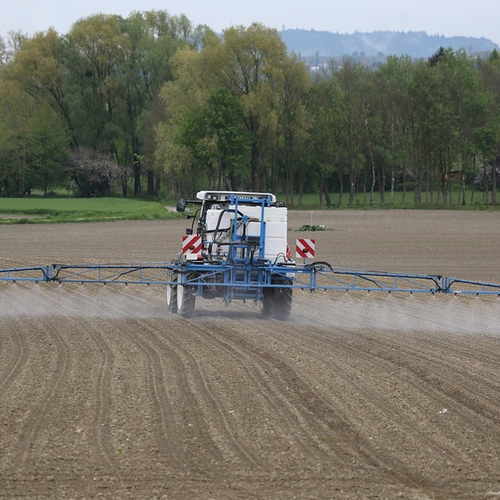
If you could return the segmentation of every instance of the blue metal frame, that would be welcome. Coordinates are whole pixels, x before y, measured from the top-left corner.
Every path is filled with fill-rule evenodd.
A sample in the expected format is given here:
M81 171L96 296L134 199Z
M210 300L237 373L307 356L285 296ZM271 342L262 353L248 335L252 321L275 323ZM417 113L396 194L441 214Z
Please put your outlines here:
M265 251L266 226L265 217L265 207L270 207L272 202L271 197L257 199L249 198L242 198L234 195L230 195L228 201L234 208L226 208L226 212L230 212L234 213L231 238L231 242L228 253L228 261L236 264L245 265L252 265L248 253L243 251L248 249L248 243L237 233L238 227L236 223L237 216L239 212L238 208L240 204L250 204L261 207L261 229L259 237L258 253L259 259L264 259ZM242 222L244 226L248 221L248 216L242 213ZM238 251L244 255L244 257L238 257Z
M227 290L224 298L233 299L260 298L263 288L282 287L312 291L320 290L401 292L410 293L444 293L470 295L500 295L500 284L431 275L367 271L363 270L332 268L327 262L307 265L271 265L249 266L240 264L192 262L181 263L176 261L161 263L127 264L56 264L50 265L0 269L0 282L42 282L120 284L173 285L196 286L200 295L203 287L216 286ZM278 277L285 278L290 284L273 284L272 279ZM172 278L172 271L181 277L180 282Z
M52 266L32 266L30 267L14 268L0 269L0 281L20 282L25 281L32 282L49 281L53 281L52 272Z

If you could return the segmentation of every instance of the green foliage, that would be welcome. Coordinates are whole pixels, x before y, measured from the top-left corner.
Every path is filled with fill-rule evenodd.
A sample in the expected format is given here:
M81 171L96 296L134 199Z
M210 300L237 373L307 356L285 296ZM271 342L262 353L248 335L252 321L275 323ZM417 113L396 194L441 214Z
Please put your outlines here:
M193 116L205 123L204 139L200 149L200 140L196 140L198 147L189 146L190 151L195 153L191 159L196 163L200 163L199 152L201 148L204 157L202 163L213 183L242 188L258 190L265 186L268 174L266 160L270 162L278 147L280 118L284 117L287 92L291 95L291 90L308 81L304 66L286 54L286 48L276 31L255 23L248 28L234 27L225 30L222 37L208 31L204 39L203 48L198 52L182 50L175 57L177 76L176 81L165 86L162 92L162 98L173 111L163 132L173 137L179 137L176 129L183 129L182 137L186 138L186 119L189 124ZM296 71L302 70L303 79L296 83L294 79ZM184 166L189 171L194 165ZM202 132L200 124L196 132ZM181 115L190 115L187 119Z
M67 185L68 170L67 161L69 154L69 137L62 121L59 116L54 114L49 108L43 107L32 116L28 126L26 139L27 143L26 161L30 171L30 175L26 181L28 191L39 188L46 196L49 189Z
M37 189L46 194L59 187L75 188L84 196L109 195L115 190L127 196L132 185L134 195L158 196L162 192L190 195L202 188L270 190L283 193L290 208L306 206L307 193L315 192L315 203L326 207L398 206L398 190L402 191L401 206L439 206L496 205L500 170L500 57L495 49L484 59L442 46L427 60L415 60L408 56L390 57L377 68L368 68L358 59L347 59L311 74L295 54L290 54L277 31L258 24L228 28L220 35L205 27L195 26L184 16L171 16L165 11L135 12L126 17L99 14L78 20L64 37L52 30L29 37L18 36L0 49L0 196L23 196ZM88 162L75 161L81 151L87 151Z
M45 194L50 187L56 187L66 185L68 177L66 161L69 155L69 134L60 116L50 107L44 103L37 103L34 99L24 95L17 87L4 85L0 90L0 104L2 111L0 115L0 160L3 167L0 171L0 195L16 195L21 196L35 189L41 189Z
M299 230L297 231L323 231L325 230L325 226L321 225L308 225L306 224L297 229Z
M9 86L33 100L37 106L50 106L63 123L73 148L83 147L106 152L114 157L115 163L125 168L134 168L134 193L140 195L142 167L146 166L148 177L156 181L147 184L150 195L159 193L160 172L153 172L154 160L137 165L133 159L142 154L142 138L153 133L154 121L148 115L155 116L154 102L158 100L159 89L164 82L172 78L171 59L179 47L196 47L200 42L202 29L193 27L185 16L171 16L165 11L134 13L125 19L119 16L98 14L78 20L67 35L61 37L53 29L22 41L9 62L2 67L0 94ZM35 178L49 187L56 187L60 180L59 171L49 176L46 167L44 173L38 172ZM13 178L13 173L9 170L7 182L10 192L22 194L23 182ZM0 155L9 157L9 163L19 163L15 158L16 152L1 150ZM127 194L127 182L123 181L123 193ZM59 165L54 165L54 170L58 170ZM28 165L27 173L32 173Z
M200 108L195 112L187 111L182 114L180 123L175 133L174 142L186 148L190 153L192 159L198 164L209 168L214 179L211 184L216 183L219 189L230 185L232 189L236 190L244 175L245 168L248 164L248 156L249 144L248 135L243 126L243 109L239 101L228 91L224 89L216 89L211 94L205 106Z

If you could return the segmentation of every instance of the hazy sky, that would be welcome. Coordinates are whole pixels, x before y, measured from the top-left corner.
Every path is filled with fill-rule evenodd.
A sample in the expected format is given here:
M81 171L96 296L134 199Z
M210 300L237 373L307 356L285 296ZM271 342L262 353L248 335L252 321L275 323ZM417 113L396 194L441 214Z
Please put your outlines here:
M0 33L3 37L11 30L20 30L30 35L37 31L44 31L53 26L61 35L69 32L72 24L78 20L96 13L117 14L127 17L132 11L166 10L173 15L185 14L194 24L206 24L218 32L232 25L248 26L255 21L273 28L296 28L322 30L343 33L383 30L400 31L425 31L429 34L455 35L487 38L500 45L500 0L400 0L238 0L119 0L0 0Z

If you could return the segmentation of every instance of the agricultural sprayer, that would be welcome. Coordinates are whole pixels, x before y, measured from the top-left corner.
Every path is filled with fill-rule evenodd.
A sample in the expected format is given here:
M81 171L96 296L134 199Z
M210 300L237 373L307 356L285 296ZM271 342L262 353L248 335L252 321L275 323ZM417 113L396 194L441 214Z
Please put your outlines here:
M178 199L176 211L185 212L189 205L195 207L194 213L186 212L191 224L182 238L181 250L174 260L158 263L120 264L66 264L0 269L0 281L161 285L166 287L166 299L168 311L189 318L194 312L197 298L220 299L227 305L235 300L250 301L260 305L263 316L285 321L291 313L294 289L314 290L373 291L419 293L486 294L500 296L500 284L431 275L383 272L336 268L327 262L315 260L315 239L300 238L295 241L295 259L288 245L287 208L270 193L211 191L200 191L195 200Z

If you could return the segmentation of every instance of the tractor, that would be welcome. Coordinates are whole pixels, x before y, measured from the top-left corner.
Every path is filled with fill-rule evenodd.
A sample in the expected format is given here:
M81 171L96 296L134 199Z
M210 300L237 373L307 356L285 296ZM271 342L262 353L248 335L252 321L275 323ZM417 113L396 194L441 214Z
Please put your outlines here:
M183 317L191 317L195 308L196 298L210 299L221 298L227 305L234 300L251 301L261 305L261 313L265 316L285 321L290 314L292 303L292 279L295 263L291 258L287 238L287 208L270 193L213 191L199 191L194 201L181 198L177 201L177 212L185 212L188 205L195 205L195 213L186 215L192 222L183 239L181 250L170 273L166 292L168 310Z

